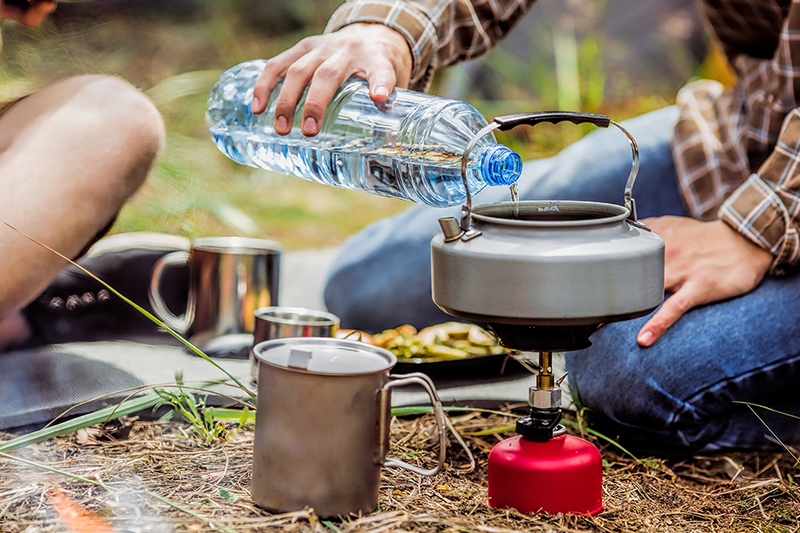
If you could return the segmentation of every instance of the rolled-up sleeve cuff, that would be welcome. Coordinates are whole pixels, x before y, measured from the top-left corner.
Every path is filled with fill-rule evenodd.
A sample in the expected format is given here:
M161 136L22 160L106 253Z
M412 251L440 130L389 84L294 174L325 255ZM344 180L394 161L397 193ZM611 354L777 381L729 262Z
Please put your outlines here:
M325 30L326 34L335 31L345 26L356 23L376 23L386 25L404 36L411 51L413 63L410 88L417 90L425 90L432 76L434 52L437 44L436 28L429 18L421 11L413 8L410 3L397 0L354 0L341 5L331 17Z
M800 242L798 238L798 228L789 215L786 205L782 200L780 191L775 189L762 179L758 173L754 173L724 202L718 213L719 218L735 230L760 247L772 253L774 258L770 272L774 274L781 274L796 266L800 258Z

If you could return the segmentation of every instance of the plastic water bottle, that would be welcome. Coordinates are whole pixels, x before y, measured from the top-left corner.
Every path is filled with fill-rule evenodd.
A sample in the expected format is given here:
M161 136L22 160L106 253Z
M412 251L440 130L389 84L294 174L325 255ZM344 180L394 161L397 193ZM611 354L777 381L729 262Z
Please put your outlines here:
M210 92L206 120L209 131L218 148L230 158L240 163L339 187L366 191L380 195L400 198L437 207L445 207L463 203L466 197L461 174L461 159L467 143L488 122L479 112L466 103L403 89L396 89L383 104L377 105L368 97L368 82L353 77L342 85L329 104L319 132L315 137L305 137L300 130L301 115L298 110L290 135L282 136L273 131L274 109L280 85L272 91L266 111L258 116L251 113L251 104L254 84L265 66L265 60L253 60L235 66L224 73ZM487 135L471 150L467 175L470 192L475 194L487 185L511 185L517 181L522 165L519 155L494 141L493 136ZM305 99L305 94L298 106L299 111Z

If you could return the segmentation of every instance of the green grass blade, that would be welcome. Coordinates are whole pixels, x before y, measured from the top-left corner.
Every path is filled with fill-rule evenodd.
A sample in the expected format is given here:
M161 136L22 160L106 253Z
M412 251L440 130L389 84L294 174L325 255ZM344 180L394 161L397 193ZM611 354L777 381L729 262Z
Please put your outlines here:
M781 411L762 405L749 402L739 401L732 401L738 404L745 405L751 408L755 407L769 411L778 414L800 420L800 416L795 415Z
M795 461L795 465L800 464L800 460L793 452L774 432L757 413L754 408L754 404L749 404L745 402L735 402L737 403L741 403L747 406L756 417L769 432L773 437L790 455ZM784 414L779 411L772 410L774 409L764 408L777 413Z
M391 408L391 416L410 416L423 414L428 413L432 411L432 407L428 406L412 406L414 407L409 407Z
M228 423L238 423L242 425L255 422L256 412L245 409L213 408L213 416L215 420L217 420Z
M240 422L244 415L242 409L236 409L214 408L214 416L219 420L226 422ZM432 411L432 407L428 406L411 406L409 407L400 407L391 409L391 416L413 416L428 413ZM509 413L484 409L452 406L444 406L443 409L446 412L484 412L502 415L508 415ZM250 411L245 419L245 423L249 423L255 420L256 412ZM247 408L252 410L252 405Z
M321 523L336 533L341 533L341 531L332 521L328 520L322 520Z
M80 429L104 422L129 414L151 408L163 400L158 394L152 393L128 399L118 405L110 406L43 429L0 443L0 452L5 452L17 449L58 436L74 432Z
M624 447L614 440L595 430L588 428L583 428L586 432L602 440L615 447L630 457L635 461L641 463L642 461ZM575 428L579 427L577 423L567 420L560 421L565 425Z
M391 416L410 416L429 413L434 409L430 406L411 406L407 407L391 408ZM506 416L510 416L510 413L502 411L471 407L449 406L443 406L443 410L446 412L463 412L465 413L476 412L501 415Z
M484 436L489 435L511 431L515 430L516 426L515 424L513 425L509 425L493 428L488 429L475 432L469 433L470 436Z

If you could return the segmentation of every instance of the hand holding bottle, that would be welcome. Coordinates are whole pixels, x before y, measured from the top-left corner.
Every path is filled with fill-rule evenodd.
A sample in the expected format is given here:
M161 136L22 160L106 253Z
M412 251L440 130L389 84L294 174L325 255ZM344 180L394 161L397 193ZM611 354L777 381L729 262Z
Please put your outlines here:
M397 87L382 103L376 103L368 80L356 77L346 80L330 100L319 135L303 136L299 114L288 134L279 135L273 128L282 85L276 85L262 114L254 115L251 110L254 88L266 65L266 60L251 60L227 69L210 91L206 122L213 140L221 151L237 162L335 186L405 199L442 208L464 202L466 195L461 169L462 157L469 142L488 122L474 107L466 103ZM493 135L483 135L474 146L466 165L466 180L473 195L488 185L510 185L518 180L522 165L520 157L508 148L496 143ZM300 105L305 102L305 96L301 96Z
M308 92L302 111L301 131L305 136L315 136L318 132L327 107L337 89L351 76L361 77L369 81L369 97L376 103L382 103L396 86L407 87L412 69L412 55L405 38L399 33L381 24L359 24L347 26L333 33L305 38L293 47L268 60L266 65L254 88L252 108L253 113L260 114L265 110L271 92L281 78L285 78L278 97L273 126L276 133L286 136L290 131L297 105L308 86Z

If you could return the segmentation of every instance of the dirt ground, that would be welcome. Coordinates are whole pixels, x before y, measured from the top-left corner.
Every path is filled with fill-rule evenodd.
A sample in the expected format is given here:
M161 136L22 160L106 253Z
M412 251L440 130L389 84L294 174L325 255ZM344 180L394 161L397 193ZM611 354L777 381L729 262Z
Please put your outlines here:
M129 418L37 444L0 457L0 531L9 533L221 531L242 533L271 531L380 533L385 531L468 532L496 533L507 531L564 532L800 532L800 489L796 481L800 470L790 453L737 453L673 462L624 456L612 445L594 441L602 451L604 470L603 495L605 510L595 517L530 515L487 507L486 460L492 446L512 433L495 432L513 423L514 416L473 412L451 416L455 426L476 457L476 468L469 473L469 458L451 437L445 471L431 478L398 469L383 468L378 510L370 514L323 521L312 510L274 515L257 508L249 498L253 427L232 427L226 440L207 445L195 436L187 423L147 422ZM391 456L432 466L437 446L430 416L393 420Z

